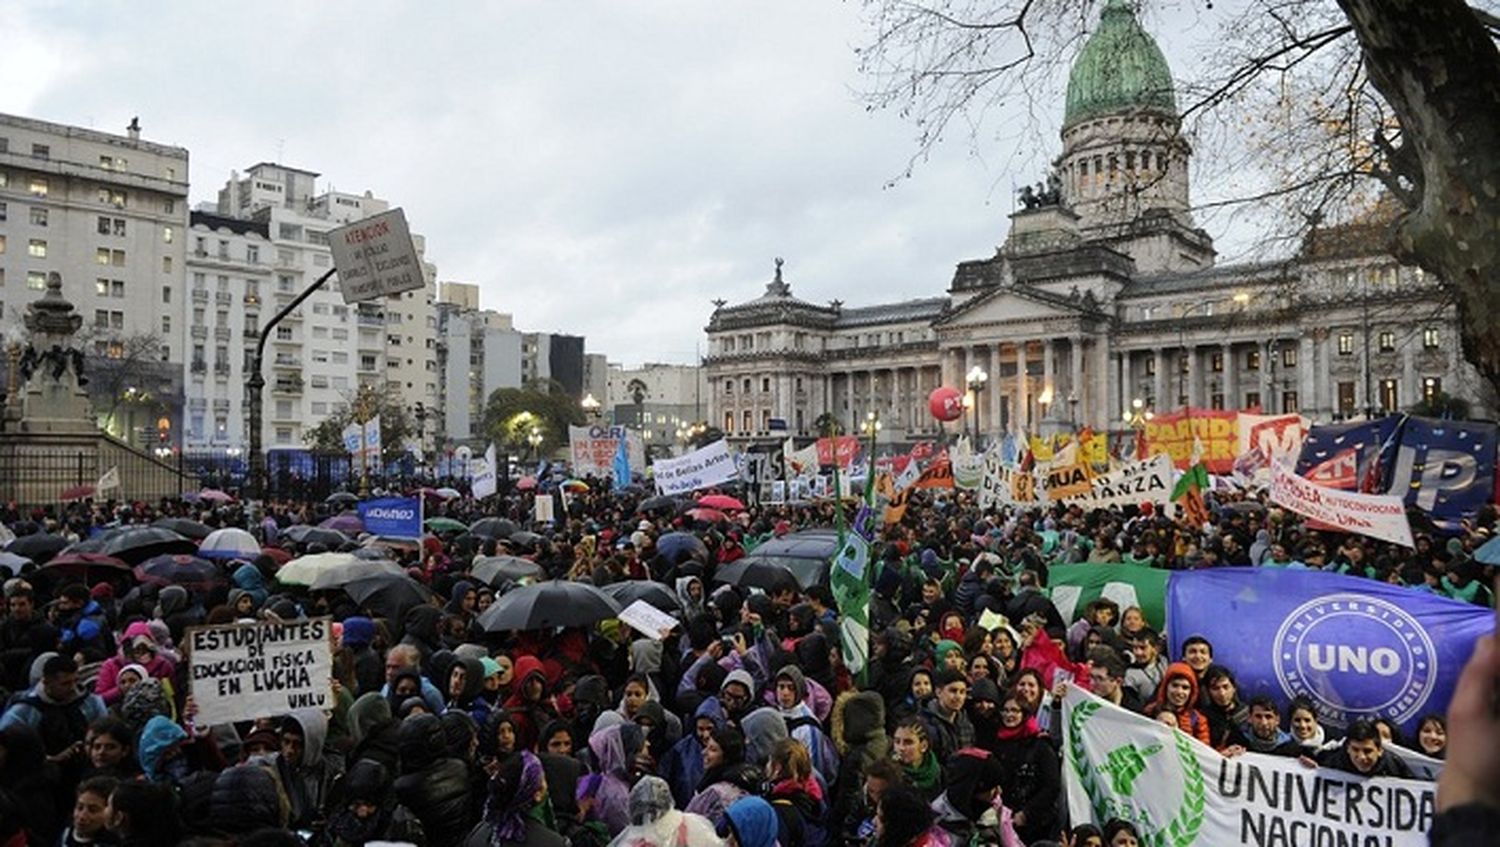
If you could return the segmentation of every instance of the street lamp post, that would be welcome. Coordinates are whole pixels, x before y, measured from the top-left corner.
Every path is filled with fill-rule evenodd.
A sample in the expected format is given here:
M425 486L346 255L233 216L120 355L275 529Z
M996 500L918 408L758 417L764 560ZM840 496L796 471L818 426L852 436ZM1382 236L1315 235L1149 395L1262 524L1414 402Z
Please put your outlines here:
M1154 418L1154 412L1145 406L1144 402L1139 396L1132 399L1130 408L1124 411L1122 417L1124 423L1134 431L1135 442L1134 446L1137 458L1141 458L1140 453L1142 435L1148 422Z
M527 441L531 448L533 461L538 460L540 456L540 446L543 440L543 437L538 427L532 426L527 436Z
M981 438L979 419L979 414L981 399L981 393L987 384L988 376L987 372L976 364L966 375L967 386L973 398L972 408L973 434L976 448Z
M589 392L580 402L580 406L591 421L596 420L599 416L601 407L601 403Z

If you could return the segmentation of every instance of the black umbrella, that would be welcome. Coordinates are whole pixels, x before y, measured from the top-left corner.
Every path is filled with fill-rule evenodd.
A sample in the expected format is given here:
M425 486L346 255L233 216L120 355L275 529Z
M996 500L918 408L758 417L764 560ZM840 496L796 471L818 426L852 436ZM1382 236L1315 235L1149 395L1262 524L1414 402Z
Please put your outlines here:
M359 503L359 496L348 492L336 492L325 499L325 503L332 505L353 505Z
M838 549L838 533L832 529L810 529L769 540L758 546L740 561L755 561L780 566L792 574L803 589L822 582L828 573L828 564Z
M802 587L795 574L784 566L765 560L754 560L747 557L717 568L716 581L744 587L756 587L769 592L787 588L800 591Z
M180 585L190 590L206 591L225 580L215 563L195 556L182 554L164 554L152 557L138 564L133 570L138 581L163 587L170 585Z
M69 541L62 536L39 533L19 537L5 547L6 551L33 561L42 564L69 546Z
M522 547L534 547L545 539L538 533L523 530L511 534L508 539L513 544Z
M378 575L351 581L345 584L343 589L355 603L388 620L400 622L409 608L429 603L433 595L427 587L408 576Z
M619 616L622 609L616 600L592 585L578 582L553 580L519 588L500 596L477 620L486 632L537 630L572 626L590 626L602 620Z
M192 555L197 549L197 545L192 541L170 530L158 527L134 526L110 534L98 551L131 564L138 564L156 556L176 554Z
M517 532L519 528L512 520L496 517L488 517L470 524L469 533L475 536L494 539L507 538Z
M657 553L665 560L673 564L679 564L687 560L694 560L704 563L708 563L709 553L704 541L692 533L679 531L663 534L655 543Z
M168 529L190 539L201 540L205 538L212 532L211 528L201 522L181 517L165 517L153 522L152 526Z
M544 576L544 569L535 562L514 556L492 556L480 558L471 568L470 572L473 576L494 588L498 588L508 582L514 582L524 579L536 579Z
M606 585L601 590L615 599L622 608L627 607L639 600L643 600L657 609L668 613L675 614L681 611L680 603L674 594L661 583L642 579L631 579Z
M646 499L639 504L638 511L643 513L647 512L662 511L668 511L675 512L679 506L679 501L677 497L663 495Z
M339 530L307 525L296 525L282 531L281 535L295 543L304 545L321 544L332 550L336 549L350 542L350 538Z

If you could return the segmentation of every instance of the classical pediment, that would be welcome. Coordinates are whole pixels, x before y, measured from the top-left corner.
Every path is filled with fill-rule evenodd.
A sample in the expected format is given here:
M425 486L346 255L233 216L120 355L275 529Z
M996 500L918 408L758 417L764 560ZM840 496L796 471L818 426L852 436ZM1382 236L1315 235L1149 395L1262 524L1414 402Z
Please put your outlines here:
M1005 324L1022 324L1059 319L1098 319L1104 317L1096 301L1089 295L1070 296L1057 294L1021 284L1013 284L997 288L965 303L934 324L939 327L949 329L970 326L989 326Z

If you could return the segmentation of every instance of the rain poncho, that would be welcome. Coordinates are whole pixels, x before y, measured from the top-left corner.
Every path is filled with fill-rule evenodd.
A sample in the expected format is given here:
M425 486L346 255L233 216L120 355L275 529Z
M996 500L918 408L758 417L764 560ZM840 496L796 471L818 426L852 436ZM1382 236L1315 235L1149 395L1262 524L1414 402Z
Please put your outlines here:
M641 779L631 790L629 796L629 815L631 823L611 843L610 847L714 847L721 843L712 825L702 817L677 811L673 806L673 799L666 782L660 778L648 776Z
M591 791L594 797L594 817L607 825L611 831L620 831L630 824L628 804L631 764L644 742L640 728L631 723L622 723L596 731L589 737L589 746L598 767L597 784L580 785L581 789Z

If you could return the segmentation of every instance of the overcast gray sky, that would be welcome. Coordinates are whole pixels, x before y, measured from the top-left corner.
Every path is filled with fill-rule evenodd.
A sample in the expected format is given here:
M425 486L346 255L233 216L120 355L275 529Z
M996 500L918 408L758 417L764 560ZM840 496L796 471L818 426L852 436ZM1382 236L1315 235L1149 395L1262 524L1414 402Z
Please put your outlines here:
M0 3L0 111L117 132L139 114L146 138L190 149L193 203L213 199L231 170L268 160L321 172L320 188L374 193L404 207L444 279L479 283L484 307L513 313L522 329L586 334L589 348L619 362L691 361L716 296L735 302L759 295L779 254L796 294L817 303L838 297L851 305L940 294L959 260L990 255L1005 233L1014 184L1037 180L1056 150L1062 103L1044 104L1043 150L1003 128L1023 121L1021 114L995 116L997 140L976 149L966 136L954 137L909 178L885 187L914 150L913 128L892 114L868 113L853 94L861 84L852 48L865 39L857 3L786 0L751 2L367 3ZM1177 66L1180 46L1205 32L1201 8L1147 18Z

